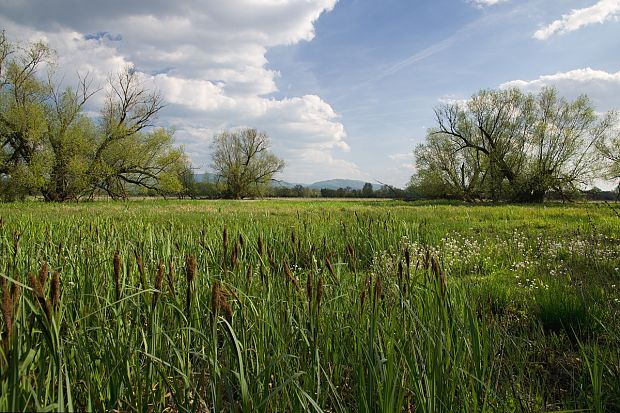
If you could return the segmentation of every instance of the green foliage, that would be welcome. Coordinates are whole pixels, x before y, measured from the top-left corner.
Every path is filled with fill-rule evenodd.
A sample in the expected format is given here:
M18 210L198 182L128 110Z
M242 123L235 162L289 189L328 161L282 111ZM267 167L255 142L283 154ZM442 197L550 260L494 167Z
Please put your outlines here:
M220 178L225 186L227 195L232 198L239 199L250 196L259 196L263 195L274 175L282 170L285 165L284 161L269 152L269 139L267 135L254 129L249 128L232 131L225 131L215 136L212 145L212 168Z
M53 83L53 73L47 73L47 80L42 80L40 70L43 66L54 67L53 52L43 43L34 43L22 48L12 45L2 32L0 39L0 142L0 195L8 200L39 194L49 201L75 200L104 193L114 198L125 197L132 186L146 189L162 194L176 194L184 191L179 177L188 162L181 149L173 147L172 131L152 128L152 121L162 106L160 97L143 86L137 73L130 68L123 69L108 85L108 97L98 122L84 115L83 108L96 91L92 91L88 77L80 78L79 87L62 89L60 84Z
M425 143L418 146L415 152L418 171L412 182L414 189L428 197L445 196L468 200L473 198L500 199L522 202L541 202L549 191L569 195L601 175L600 151L595 148L602 145L613 124L610 115L598 117L590 100L584 95L572 101L560 97L554 88L545 88L536 95L524 93L517 89L480 91L465 103L447 103L435 109L437 126L429 131Z

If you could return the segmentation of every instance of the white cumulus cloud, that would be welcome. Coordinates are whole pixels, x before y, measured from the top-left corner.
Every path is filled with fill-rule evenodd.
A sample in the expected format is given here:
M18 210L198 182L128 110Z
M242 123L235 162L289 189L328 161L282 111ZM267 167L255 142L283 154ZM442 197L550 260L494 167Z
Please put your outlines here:
M134 66L144 80L161 92L167 105L160 115L160 123L176 129L177 142L183 144L196 166L205 167L209 165L209 146L214 134L228 128L243 127L256 127L271 136L273 150L285 159L290 166L285 171L284 178L301 182L345 176L355 178L363 175L355 165L340 158L349 148L346 131L332 107L318 95L289 96L277 99L271 96L277 90L276 81L280 73L269 65L266 54L271 47L309 41L315 36L314 25L321 14L332 10L338 0L190 0L182 2L151 0L92 2L75 2L70 0L22 1L4 3L0 19L0 27L6 29L7 37L24 42L43 39L57 50L59 67L67 85L75 80L75 73L89 73L95 84L103 86L109 75L128 65ZM92 110L101 102L94 100Z
M595 104L598 110L604 111L620 109L620 102L617 100L620 95L620 71L613 73L600 70L595 70L589 67L565 72L560 72L553 74L540 76L539 78L530 80L514 80L501 84L500 88L516 87L528 92L535 92L546 86L552 86L557 88L562 95L573 99L582 94L587 94Z
M589 7L573 10L569 13L564 15L559 19L546 26L541 28L534 33L533 37L539 40L545 40L556 34L562 34L574 31L586 26L598 23L603 23L611 19L620 14L620 0L601 0Z

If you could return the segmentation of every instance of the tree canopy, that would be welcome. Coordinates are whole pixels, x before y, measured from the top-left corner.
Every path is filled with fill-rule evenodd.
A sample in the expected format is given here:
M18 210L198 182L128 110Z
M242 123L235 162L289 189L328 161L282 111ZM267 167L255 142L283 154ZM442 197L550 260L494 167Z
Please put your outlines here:
M554 88L545 88L537 94L527 94L517 89L499 90L482 90L465 103L446 103L435 109L436 126L428 132L426 141L415 149L417 172L412 178L411 186L419 192L431 196L441 196L465 199L483 198L502 199L520 202L541 202L548 191L567 194L588 184L602 173L601 153L598 149L606 142L613 123L614 114L598 116L586 95L571 101L561 97Z
M237 199L261 194L274 175L284 169L285 163L269 151L269 139L267 135L252 128L247 128L230 131L224 131L215 136L212 145L212 162L211 167L222 181L226 188L226 193L229 197Z
M29 194L39 194L49 201L61 201L84 198L103 193L115 198L126 197L130 187L163 193L176 193L182 190L180 176L189 164L181 148L174 148L171 130L155 128L154 121L163 104L159 94L148 89L134 70L128 66L109 78L105 102L98 117L87 117L84 108L88 101L103 88L94 87L88 75L80 76L77 86L63 88L60 82L54 81L54 52L41 41L22 46L11 43L3 32L0 36L0 192L5 199L21 198Z

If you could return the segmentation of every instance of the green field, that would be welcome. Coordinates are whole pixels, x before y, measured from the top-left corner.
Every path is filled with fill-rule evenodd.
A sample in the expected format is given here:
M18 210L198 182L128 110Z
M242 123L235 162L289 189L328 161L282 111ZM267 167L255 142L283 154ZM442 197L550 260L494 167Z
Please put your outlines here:
M613 205L597 204L526 206L475 206L425 203L305 201L136 201L124 203L41 204L37 203L0 204L0 274L2 278L2 352L0 356L0 410L177 411L354 411L383 412L592 410L620 411L620 218Z

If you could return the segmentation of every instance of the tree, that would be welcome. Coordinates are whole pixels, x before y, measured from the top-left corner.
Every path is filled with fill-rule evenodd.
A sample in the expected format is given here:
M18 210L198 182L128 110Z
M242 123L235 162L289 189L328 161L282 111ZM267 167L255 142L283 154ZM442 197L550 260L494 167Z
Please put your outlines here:
M84 114L84 107L92 96L101 90L93 87L88 75L80 76L77 88L62 88L60 83L54 81L54 52L41 42L19 47L9 42L3 32L0 36L0 189L4 198L16 198L31 194L41 194L45 200L58 202L106 193L114 198L126 197L131 188L143 188L163 194L181 191L180 175L188 162L181 149L172 147L172 131L154 127L153 121L163 105L161 98L157 93L149 91L132 68L124 68L109 80L107 98L98 120ZM48 67L47 76L42 79L40 71L44 66Z
M435 110L437 126L429 131L426 142L416 150L416 160L418 167L418 175L416 179L432 177L441 181L450 192L466 199L474 195L523 202L542 202L546 193L551 190L561 193L568 193L588 183L599 171L598 152L594 149L604 136L610 124L596 115L591 103L586 96L581 96L572 102L560 97L554 88L545 88L537 95L524 93L518 89L481 91L472 97L466 104L452 103L442 105Z
M212 147L212 162L211 167L226 186L226 192L228 196L237 199L260 194L263 188L268 185L274 174L281 172L285 165L284 161L269 152L269 139L266 134L250 128L231 131L225 131L215 136Z

